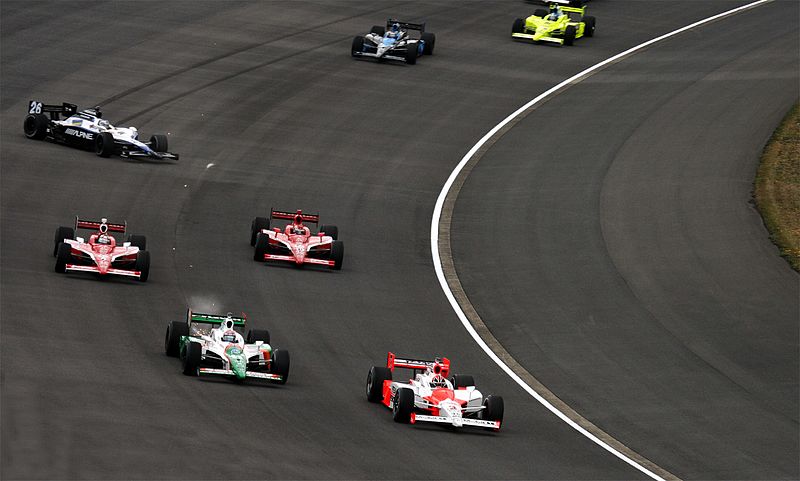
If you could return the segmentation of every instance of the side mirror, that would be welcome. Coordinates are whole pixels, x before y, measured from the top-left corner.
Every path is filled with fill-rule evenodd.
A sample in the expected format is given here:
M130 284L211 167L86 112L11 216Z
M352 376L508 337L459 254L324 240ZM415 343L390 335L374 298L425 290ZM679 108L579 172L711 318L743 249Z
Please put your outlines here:
M131 246L131 243L129 242L123 242L123 247L127 247L126 248Z
M274 227L273 230L274 232L279 233L281 232L280 228L276 227Z
M85 239L81 237L76 237L76 241L80 243L85 243Z
M258 339L255 343L255 344L257 347L262 345L263 343L263 341L259 340Z

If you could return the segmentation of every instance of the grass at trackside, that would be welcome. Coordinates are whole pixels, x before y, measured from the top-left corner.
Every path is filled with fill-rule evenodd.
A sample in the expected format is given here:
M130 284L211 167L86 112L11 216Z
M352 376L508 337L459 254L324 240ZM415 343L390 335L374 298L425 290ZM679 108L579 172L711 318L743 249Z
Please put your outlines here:
M800 272L800 104L796 104L784 119L765 147L755 181L754 198L772 240L779 248L782 256L789 262L794 269Z

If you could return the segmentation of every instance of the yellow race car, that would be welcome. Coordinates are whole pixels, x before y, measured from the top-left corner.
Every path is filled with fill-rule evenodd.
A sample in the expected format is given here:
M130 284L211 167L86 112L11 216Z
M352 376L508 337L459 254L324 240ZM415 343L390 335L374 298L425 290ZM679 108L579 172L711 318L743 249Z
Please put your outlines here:
M525 19L517 18L512 27L512 38L537 42L545 42L571 46L575 39L583 37L593 37L596 21L594 17L585 15L586 6L576 7L567 6L569 2L552 3L549 10L538 9L530 16Z

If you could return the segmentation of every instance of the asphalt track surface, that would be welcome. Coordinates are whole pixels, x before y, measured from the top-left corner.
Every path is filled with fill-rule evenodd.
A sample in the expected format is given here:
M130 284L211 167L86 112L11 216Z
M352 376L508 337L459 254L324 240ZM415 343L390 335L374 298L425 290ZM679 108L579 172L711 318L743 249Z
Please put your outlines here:
M600 60L657 35L741 4L737 2L595 2L599 35L568 50L509 42L510 23L534 7L510 2L397 3L353 2L95 2L41 3L4 1L0 6L1 224L2 469L2 479L433 479L639 479L643 476L562 424L514 385L472 343L442 296L430 262L428 227L436 195L458 159L481 135L518 106L560 80ZM612 405L633 383L608 374L596 379L595 361L573 360L559 379L552 359L536 372L575 407L655 461L685 477L731 478L718 439L735 441L769 431L742 432L740 439L720 435L721 419L693 423L691 433L718 462L676 449L688 417L702 414L701 402L689 403L676 419L659 407ZM396 425L388 412L364 400L363 381L370 364L382 364L387 350L414 356L449 355L457 372L474 374L482 391L505 396L507 425L498 434ZM794 344L794 358L781 347L772 358L751 356L751 370L741 373L748 388L786 386L753 394L747 406L773 412L775 458L768 464L764 446L745 452L752 460L735 466L746 477L797 477L784 455L797 452L796 381L788 372L796 358L796 331L785 325L798 308L781 295L782 308L740 285L735 300L747 295L782 337L750 324L743 338L703 301L689 282L704 283L686 259L683 283L674 271L665 279L683 289L680 308L712 311L708 349ZM180 318L186 309L247 312L254 327L269 327L274 345L292 352L291 381L285 386L241 385L181 376L177 361L162 354L165 322ZM20 126L28 98L103 106L110 120L137 125L142 133L168 132L179 163L134 162L24 139ZM51 253L53 228L70 223L73 215L127 220L132 232L146 234L153 261L149 283L54 274ZM341 273L255 264L247 239L250 220L272 207L320 211L324 222L337 224L347 249ZM348 54L351 37L390 16L426 21L437 37L436 53L413 67L352 60ZM661 266L643 250L649 232L624 233L609 215L646 216L660 205L625 202L628 169L615 162L604 201L610 214L586 213L606 225L608 254L636 279ZM671 401L682 399L684 379L649 370L651 352L691 351L681 337L696 330L687 320L669 326L677 332L669 343L651 338L656 315L635 323L608 324L589 349L603 350L614 328L625 328L613 348L626 350L639 380L647 375L673 382ZM727 246L749 262L737 272L760 272L776 286L769 295L798 280L781 266L751 212L728 222L750 229L730 239L687 238L693 249ZM750 136L731 136L728 148L742 156L733 175L749 169L765 139L793 98L768 99L757 120L735 121L759 130ZM559 125L596 121L598 99L575 100L564 93L557 101L581 103L583 116L556 112L518 145L566 132ZM686 48L702 45L710 58L726 53L758 65L758 48L707 40L726 29L712 30ZM685 357L672 372L678 376L695 361L695 388L704 377L715 383L711 394L730 393L728 382L709 375L713 367ZM655 288L638 282L639 298L666 312ZM677 217L668 225L689 236L702 219ZM796 46L796 30L783 26L765 37L783 41ZM554 285L577 280L578 263L560 279L561 263L549 278ZM590 300L567 298L559 309L590 309ZM457 258L457 265L476 286L475 265ZM519 329L499 319L496 330L516 339ZM547 328L579 331L575 317ZM794 404L794 448L785 413ZM574 170L550 184L581 182ZM742 410L742 425L749 430L756 415ZM516 296L506 307L513 313L524 300ZM495 276L503 258L480 275ZM666 395L669 387L656 386L653 399ZM662 248L677 255L676 238ZM798 15L784 4L775 14ZM747 191L747 182L735 177L736 189ZM684 196L684 215L695 200ZM638 344L644 338L651 348L643 353ZM768 81L754 71L749 81ZM675 91L686 90L681 74ZM493 298L480 311L500 304ZM581 234L597 241L596 231ZM528 349L543 352L539 341Z

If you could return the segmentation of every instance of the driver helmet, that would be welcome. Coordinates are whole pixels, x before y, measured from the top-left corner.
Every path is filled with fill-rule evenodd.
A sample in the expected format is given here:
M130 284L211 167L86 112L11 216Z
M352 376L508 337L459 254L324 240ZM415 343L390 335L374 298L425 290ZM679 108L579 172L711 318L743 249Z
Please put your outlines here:
M237 337L235 331L230 330L225 332L224 331L222 338L221 338L223 342L233 343L237 343Z
M99 234L96 240L96 243L99 244L109 245L111 242L109 238L109 236L104 233L100 233L102 234Z
M550 13L551 19L557 19L561 14L561 10L558 4L552 4L550 7Z
M99 120L97 124L99 125L97 126L103 129L110 129L111 127L109 121L105 120Z
M304 234L305 230L304 226L302 222L302 218L299 214L294 217L294 221L292 225L292 233L295 234Z

